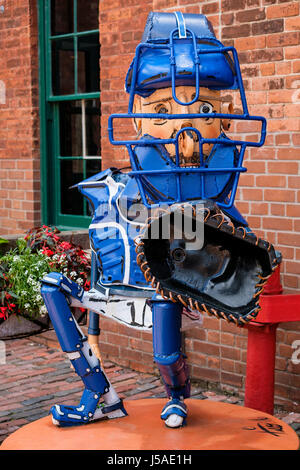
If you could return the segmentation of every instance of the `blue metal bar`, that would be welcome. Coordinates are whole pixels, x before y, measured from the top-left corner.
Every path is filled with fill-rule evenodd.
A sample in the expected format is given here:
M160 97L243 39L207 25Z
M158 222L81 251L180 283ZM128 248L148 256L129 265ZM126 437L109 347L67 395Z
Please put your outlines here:
M247 141L247 146L258 147L264 145L266 134L266 120L263 116L234 115L222 113L204 113L200 115L195 113L191 114L159 114L159 118L157 113L137 113L133 115L132 113L124 113L120 114L112 114L108 120L108 133L110 142L114 145L143 145L166 144L175 144L175 139L151 139L151 141L142 139L128 140L123 140L115 141L113 133L113 119L142 119L146 118L151 119L168 119L172 120L177 119L181 120L210 118L217 119L230 119L245 120L261 122L261 128L260 132L261 136L259 142L253 142ZM205 143L212 143L216 142L239 145L245 144L245 141L225 139L205 139ZM195 132L198 131L194 128L190 128Z
M190 30L186 28L186 32L190 34L193 45L194 51L195 75L195 85L196 93L194 98L189 102L182 102L177 98L176 93L176 64L174 52L174 48L173 37L176 32L177 34L177 29L171 32L170 37L170 67L171 73L172 93L173 99L180 105L188 106L198 101L199 97L199 67L200 63L197 51L197 47L195 34Z
M235 67L239 88L242 103L244 115L250 116L249 115L248 108L244 89L243 82L240 69L237 52L235 48L231 48L233 54Z
M113 119L120 118L120 119L125 118L129 119L138 118L142 118L157 119L161 120L166 119L172 120L177 119L186 119L187 116L193 119L216 118L235 119L240 120L259 121L263 122L266 119L262 116L253 116L245 114L239 114L217 113L189 113L185 114L177 113L179 114L153 113L134 113L117 113L110 115L108 122L110 123Z
M100 318L99 314L95 312L90 310L89 313L89 317L88 334L96 336L99 336L101 331L100 328L99 324L100 322Z
M198 173L212 173L210 174L231 172L235 173L240 172L246 172L248 168L242 167L215 168L187 167L179 168L166 169L152 170L135 170L128 173L128 174L133 176L150 175L168 174L181 173L189 173L193 172Z
M239 177L241 172L234 172L236 173L235 175L233 184L230 196L228 203L219 203L218 201L218 205L229 208L233 205L235 198L238 185ZM240 151L238 163L237 165L240 166L242 163L244 157L244 153L246 149L246 146L242 146Z

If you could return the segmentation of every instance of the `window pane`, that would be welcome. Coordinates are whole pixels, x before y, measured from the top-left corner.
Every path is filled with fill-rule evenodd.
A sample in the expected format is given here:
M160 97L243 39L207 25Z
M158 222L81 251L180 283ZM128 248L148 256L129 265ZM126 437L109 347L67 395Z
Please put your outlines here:
M91 156L100 156L100 103L98 98L93 100L87 100L86 103L86 155Z
M82 93L87 92L92 92L100 90L99 64L100 54L99 38L99 34L94 34L78 38L78 91Z
M59 103L59 111L60 133L60 156L83 156L82 141L82 114L81 101L70 101Z
M64 214L83 215L83 196L79 193L78 188L68 189L73 185L78 183L84 179L83 174L83 160L60 160L60 172L61 194L61 213Z
M74 42L73 38L69 38L71 39L55 40L52 41L52 87L54 95L74 94Z
M88 0L90 1L82 0L77 0L77 32L81 31L98 30L99 28L99 0Z
M88 178L101 171L101 162L100 157L99 159L87 160L85 161L86 165L86 178Z
M51 0L51 35L56 35L63 34L72 33L74 29L73 26L73 0Z

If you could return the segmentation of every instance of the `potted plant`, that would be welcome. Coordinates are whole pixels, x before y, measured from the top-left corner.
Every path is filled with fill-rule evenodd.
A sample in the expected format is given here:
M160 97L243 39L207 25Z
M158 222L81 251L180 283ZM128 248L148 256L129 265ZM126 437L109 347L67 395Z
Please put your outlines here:
M18 337L39 332L50 327L50 321L40 291L40 282L44 275L52 271L60 272L81 285L85 289L89 289L90 262L87 255L82 248L71 241L67 242L60 238L58 229L44 226L31 229L24 238L18 238L16 248L10 250L0 257L0 339Z

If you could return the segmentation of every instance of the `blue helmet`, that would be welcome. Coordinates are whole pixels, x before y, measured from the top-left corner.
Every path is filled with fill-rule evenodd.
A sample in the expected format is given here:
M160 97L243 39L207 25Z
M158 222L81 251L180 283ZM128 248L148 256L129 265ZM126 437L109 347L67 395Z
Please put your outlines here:
M212 26L204 15L192 14L151 12L148 17L141 43L137 46L135 56L129 68L125 82L125 88L129 95L128 113L111 115L109 119L109 134L110 142L115 145L126 145L129 153L134 181L127 191L132 198L134 191L139 191L143 202L148 207L157 205L208 199L214 199L221 207L228 208L232 207L236 193L240 173L247 170L242 165L246 146L263 146L266 132L266 120L262 117L249 115L237 53L233 47L226 47L215 37ZM160 139L145 135L134 140L114 140L114 119L158 118L154 113L134 113L134 96L148 97L157 90L171 86L173 99L180 105L188 106L199 100L199 87L208 88L212 90L239 90L243 110L243 114L208 113L194 114L159 114L162 119L194 119L216 118L229 120L235 119L261 122L260 141L256 142L229 139L223 132L216 139L206 139L194 127L186 127L170 139ZM181 133L190 130L196 134L199 145L199 165L191 167L181 167L178 147L178 139ZM176 95L176 87L184 85L195 87L195 95L190 102L181 102ZM174 144L176 151L176 158L171 158L166 149L165 144ZM203 144L213 144L209 156L204 158Z
M216 40L211 24L204 15L184 14L179 12L171 13L155 13L151 12L148 17L141 43L136 50L136 54L131 64L126 77L125 85L127 93L134 93L144 97L150 95L159 88L172 87L183 85L197 86L199 93L199 86L218 90L238 88L237 78L231 58L227 52L216 51L216 47L223 48L222 44ZM197 101L197 95L193 100Z

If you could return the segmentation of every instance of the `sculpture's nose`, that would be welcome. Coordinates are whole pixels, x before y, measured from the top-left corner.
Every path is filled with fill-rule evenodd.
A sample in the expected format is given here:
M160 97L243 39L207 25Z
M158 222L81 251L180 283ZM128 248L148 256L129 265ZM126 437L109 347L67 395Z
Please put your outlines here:
M178 140L179 150L179 152L183 157L187 164L192 157L194 153L195 143L195 136L193 132L194 131L188 130L180 133ZM190 122L185 121L181 126L181 130L187 127L192 127L192 123Z

